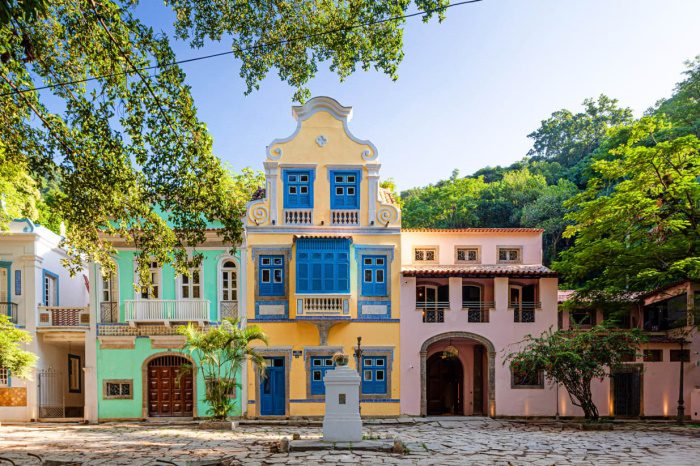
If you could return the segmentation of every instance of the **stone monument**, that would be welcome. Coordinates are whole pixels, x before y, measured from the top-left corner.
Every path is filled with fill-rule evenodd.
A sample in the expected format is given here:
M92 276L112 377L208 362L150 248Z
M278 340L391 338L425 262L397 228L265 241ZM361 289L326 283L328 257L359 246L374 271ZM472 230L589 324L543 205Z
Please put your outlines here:
M362 424L359 407L359 399L360 377L356 371L347 366L348 359L347 355L337 354L333 358L336 365L334 370L327 370L324 378L325 388L325 414L323 422L323 440L337 442L357 442L362 440Z

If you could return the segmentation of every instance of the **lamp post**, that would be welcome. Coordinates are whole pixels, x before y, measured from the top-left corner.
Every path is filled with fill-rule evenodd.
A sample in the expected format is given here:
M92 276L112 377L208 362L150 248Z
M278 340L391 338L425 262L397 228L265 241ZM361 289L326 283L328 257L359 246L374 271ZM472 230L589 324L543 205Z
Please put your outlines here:
M361 378L359 388L359 399L360 401L359 406L359 410L361 414L361 407L362 385L362 370L361 366L362 358L362 352L361 343L362 337L358 335L357 340L357 345L354 353L356 360L356 366L358 374Z
M677 422L680 426L684 424L685 411L684 402L684 364L685 360L684 355L684 348L685 340L682 336L679 341L680 346L679 369L679 395L677 411Z

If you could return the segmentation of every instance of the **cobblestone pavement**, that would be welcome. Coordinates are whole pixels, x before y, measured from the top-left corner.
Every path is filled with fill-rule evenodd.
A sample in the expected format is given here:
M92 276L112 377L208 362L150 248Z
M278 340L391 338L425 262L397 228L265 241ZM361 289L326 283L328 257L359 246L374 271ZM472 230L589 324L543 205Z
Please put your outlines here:
M505 465L616 464L700 465L700 427L678 427L668 424L616 424L614 431L581 431L551 423L538 424L485 419L473 420L439 419L425 422L364 425L365 436L372 438L400 438L410 450L407 454L341 451L322 451L271 453L271 447L280 439L297 433L304 439L318 439L321 435L321 427L281 425L243 425L229 432L200 430L194 425L115 424L87 425L21 425L0 427L0 455L22 465L39 465L38 460L28 457L27 452L41 455L44 459L81 462L86 465L158 465L161 458L182 466L196 460L231 459L233 464L267 465L278 464L498 464Z

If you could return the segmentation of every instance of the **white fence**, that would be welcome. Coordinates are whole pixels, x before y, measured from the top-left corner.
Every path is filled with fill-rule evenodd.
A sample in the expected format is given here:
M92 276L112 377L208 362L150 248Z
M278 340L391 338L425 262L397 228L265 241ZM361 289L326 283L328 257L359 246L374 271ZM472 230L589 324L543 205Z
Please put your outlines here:
M128 300L124 301L125 307L126 322L151 322L174 321L184 322L187 321L198 321L203 322L209 320L209 312L210 304L209 300L187 299L182 299L178 300Z

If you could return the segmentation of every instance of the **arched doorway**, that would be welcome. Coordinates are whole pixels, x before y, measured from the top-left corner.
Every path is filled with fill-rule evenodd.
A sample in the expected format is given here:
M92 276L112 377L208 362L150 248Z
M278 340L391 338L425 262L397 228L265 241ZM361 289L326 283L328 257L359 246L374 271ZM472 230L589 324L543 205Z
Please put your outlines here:
M189 360L182 355L169 354L154 357L147 364L147 381L148 417L192 417L194 408L194 393L193 370L183 372L183 366L192 364Z
M474 333L456 331L435 335L427 339L420 348L421 398L420 412L422 416L437 414L441 410L441 415L486 415L492 417L496 415L495 396L495 349L493 344L486 338ZM459 395L460 402L455 407L454 398L454 382L448 381L460 378L460 370L462 382ZM438 359L456 359L459 363L441 363ZM444 375L453 371L454 375Z
M436 353L428 358L427 363L426 383L427 397L427 415L461 415L464 413L463 408L463 368L459 359L455 357L446 357L440 353Z

